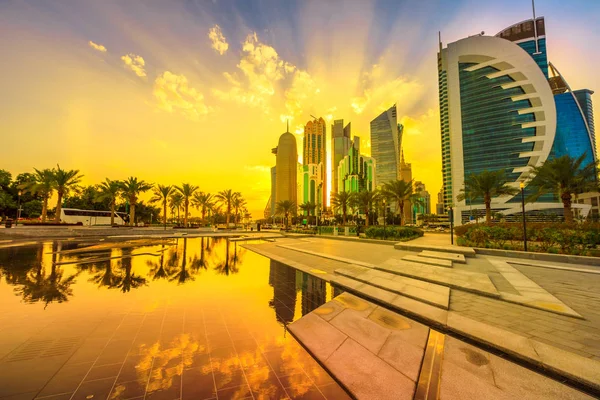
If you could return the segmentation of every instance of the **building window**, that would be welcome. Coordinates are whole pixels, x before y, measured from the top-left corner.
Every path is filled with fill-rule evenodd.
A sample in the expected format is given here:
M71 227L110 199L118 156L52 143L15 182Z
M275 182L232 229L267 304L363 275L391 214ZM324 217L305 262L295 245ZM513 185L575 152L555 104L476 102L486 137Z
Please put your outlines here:
M598 207L598 198L596 197L592 197L591 199L592 207Z

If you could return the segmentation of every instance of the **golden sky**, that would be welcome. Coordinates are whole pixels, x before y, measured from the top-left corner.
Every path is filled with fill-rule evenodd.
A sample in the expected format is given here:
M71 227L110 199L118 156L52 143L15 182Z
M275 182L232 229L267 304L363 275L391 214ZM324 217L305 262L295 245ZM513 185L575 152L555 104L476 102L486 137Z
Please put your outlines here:
M506 2L444 1L405 2L331 1L266 2L204 1L64 1L6 1L0 4L0 133L2 140L0 167L16 174L59 164L64 168L82 170L85 184L134 176L154 183L171 184L192 183L211 193L230 188L242 192L254 217L261 217L270 193L270 168L276 160L271 152L289 119L300 149L302 126L313 116L352 122L352 133L360 136L364 152L369 154L369 121L396 102L399 120L405 124L404 146L406 161L413 164L413 178L424 181L435 205L441 184L441 160L436 59L438 30L445 44L484 30L492 36L505 27L531 17L530 1L511 0ZM585 27L597 25L600 8L595 2L537 0L537 13L546 17L548 56L574 88L598 89L598 34Z

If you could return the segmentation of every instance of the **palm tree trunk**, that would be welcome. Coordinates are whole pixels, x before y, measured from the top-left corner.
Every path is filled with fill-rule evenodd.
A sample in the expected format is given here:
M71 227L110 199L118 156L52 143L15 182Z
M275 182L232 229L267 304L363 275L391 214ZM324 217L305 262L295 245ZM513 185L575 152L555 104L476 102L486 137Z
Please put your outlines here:
M43 201L42 216L41 214L42 223L46 222L47 216L48 198L47 196L44 196Z
M573 221L573 216L571 204L571 193L565 193L561 194L561 199L563 203L564 213L564 218L566 223L572 223Z
M165 226L166 228L167 218L167 200L163 201L163 223Z
M114 224L115 210L115 203L114 198L111 202L111 228Z
M404 224L404 203L405 202L402 201L398 202L400 212L399 214L400 222L400 226L403 226Z
M62 202L63 193L60 191L58 191L58 196L56 209L55 216L55 223L59 223L60 222L60 218Z
M130 226L135 226L135 203L133 202L131 202L130 207Z
M368 228L369 226L369 210L367 210L369 209L365 210L366 219L365 224L365 228Z
M228 202L227 211L227 218L226 220L227 224L226 228L229 228L230 219L231 207L230 202Z
M486 223L489 224L491 223L491 200L487 200L489 201L485 201L486 213Z
M184 217L184 227L187 227L188 215L188 207L189 205L187 199L186 200L184 204L184 208L185 212Z

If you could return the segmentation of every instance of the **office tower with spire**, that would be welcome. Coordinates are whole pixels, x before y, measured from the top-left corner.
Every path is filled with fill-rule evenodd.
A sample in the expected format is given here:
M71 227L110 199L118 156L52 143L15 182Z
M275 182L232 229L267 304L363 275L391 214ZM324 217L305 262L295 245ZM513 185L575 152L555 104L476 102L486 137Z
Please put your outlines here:
M401 179L401 164L400 156L402 141L403 126L397 123L397 116L396 105L394 105L382 113L370 122L371 155L375 160L377 164L376 177L376 181L379 186L389 182Z
M454 206L454 223L458 225L468 221L471 212L481 216L485 207L482 199L457 200L457 196L464 185L467 176L485 171L505 171L510 185L517 190L524 183L526 193L532 167L541 166L545 161L565 155L576 158L585 155L584 165L596 160L595 138L590 89L572 90L566 80L548 60L544 17L535 18L535 10L533 18L510 26L494 36L476 35L450 43L444 49L439 42L438 66L444 207ZM506 195L492 199L492 209L503 214L507 220L515 219L521 211L520 196ZM529 214L551 213L563 215L562 201L552 195L545 195L526 207ZM586 205L573 203L573 207L580 210L582 217L590 210Z
M331 194L337 193L339 185L337 172L340 161L347 155L351 145L351 123L348 123L344 128L344 123L343 118L339 120L335 120L331 127L332 137L331 153L332 151L331 160L332 164L331 167L332 181Z
M297 200L301 203L312 203L321 210L327 205L327 183L326 160L326 121L322 118L315 118L311 121L308 121L304 128L303 155L303 163L301 169L300 181L302 188L302 196Z

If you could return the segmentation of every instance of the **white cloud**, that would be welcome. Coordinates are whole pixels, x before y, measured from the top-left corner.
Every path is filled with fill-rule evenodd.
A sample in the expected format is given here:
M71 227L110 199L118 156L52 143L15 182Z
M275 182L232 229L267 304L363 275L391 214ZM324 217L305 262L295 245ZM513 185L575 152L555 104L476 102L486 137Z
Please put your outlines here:
M312 102L314 98L320 91L313 79L308 72L298 69L295 70L292 82L291 87L285 91L285 99L286 97L285 105L288 115L282 115L281 118L293 118L302 114L304 105L306 101Z
M144 68L145 66L145 61L141 56L131 53L121 57L125 65L125 67L129 69L134 72L137 76L142 77L146 77L146 73Z
M408 100L412 101L418 95L422 93L423 89L423 85L416 80L412 80L402 76L392 80L385 79L385 72L380 65L374 64L371 70L363 73L363 78L361 82L362 91L361 95L351 98L351 107L356 114L360 114L369 107L377 109L374 111L381 111L389 107L394 103L404 102Z
M189 85L188 80L183 74L178 75L169 71L165 71L155 79L153 93L158 103L159 108L170 113L178 112L195 121L199 116L205 115L211 111L204 102L204 96L194 88Z
M103 52L107 52L107 51L106 47L100 44L94 43L93 41L89 41L88 44L89 46L98 51Z
M294 72L297 68L292 64L281 60L276 50L272 47L261 42L255 32L248 35L242 45L242 56L237 66L241 74L241 79L229 73L224 73L225 78L232 85L228 90L213 89L213 94L223 100L228 100L260 108L266 113L270 112L269 101L276 92L276 84L285 78L286 74Z
M211 41L211 47L217 51L222 56L228 49L229 45L224 36L219 25L214 25L209 31L208 36Z

